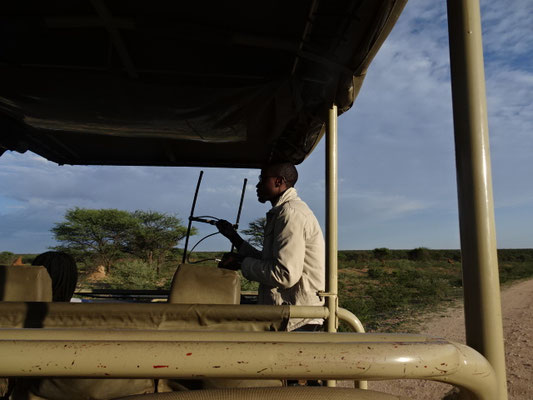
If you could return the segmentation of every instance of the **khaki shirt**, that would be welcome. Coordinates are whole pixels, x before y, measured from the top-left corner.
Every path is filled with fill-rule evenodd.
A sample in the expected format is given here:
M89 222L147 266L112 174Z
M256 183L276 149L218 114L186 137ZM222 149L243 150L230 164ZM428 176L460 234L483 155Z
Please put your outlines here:
M276 305L324 305L324 299L318 296L316 292L325 290L325 247L324 238L319 223L310 209L298 196L295 188L290 188L281 195L277 202L267 214L267 218L264 235L263 252L259 251L245 241L240 247L238 252L245 257L242 263L242 274L249 280L260 282L258 303ZM323 319L290 319L288 329L290 331L308 323L323 324Z

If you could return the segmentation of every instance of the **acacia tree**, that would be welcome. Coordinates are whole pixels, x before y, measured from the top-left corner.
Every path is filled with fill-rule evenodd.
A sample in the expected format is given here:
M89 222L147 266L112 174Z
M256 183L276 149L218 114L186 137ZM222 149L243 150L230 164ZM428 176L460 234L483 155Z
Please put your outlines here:
M131 212L113 209L90 209L77 208L67 210L64 222L56 223L52 230L56 240L63 244L55 248L83 257L92 256L110 272L111 267L115 261L126 253L134 255L142 259L151 265L155 264L158 274L160 265L168 254L186 234L186 228L182 226L179 218L158 212L148 211L139 211Z
M113 262L122 255L122 251L126 246L127 240L132 230L136 229L138 222L129 212L115 209L91 209L76 208L67 210L64 222L56 223L52 230L55 239L63 244L57 248L74 254L89 255L95 256L98 262L105 267L108 273Z
M153 211L140 211L138 210L131 214L138 222L137 228L131 232L131 235L128 241L128 251L142 259L151 265L155 264L157 275L159 275L161 264L172 249L177 246L178 242L185 237L187 230L178 217ZM197 232L193 229L190 234L194 234Z
M266 217L262 217L256 219L248 224L248 229L241 230L241 234L242 233L249 237L248 242L256 247L262 248L264 239L264 231L266 224Z

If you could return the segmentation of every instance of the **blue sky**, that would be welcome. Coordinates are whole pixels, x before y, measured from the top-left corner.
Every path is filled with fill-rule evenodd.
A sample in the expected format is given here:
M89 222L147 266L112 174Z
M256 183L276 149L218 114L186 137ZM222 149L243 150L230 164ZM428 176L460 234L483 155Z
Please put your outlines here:
M459 240L447 30L445 3L432 0L410 0L398 23L369 69L367 78L353 108L339 119L339 196L339 245L341 249L406 248L459 248ZM189 213L199 168L163 168L58 166L31 153L22 154L7 152L0 159L0 251L25 252L40 252L55 244L50 229L72 207L156 210L176 214L185 220ZM529 0L506 0L499 2L483 0L482 9L493 180L498 248L532 247L533 229L533 159L533 2ZM210 215L231 220L235 220L243 178L248 177L249 181L241 222L242 227L268 210L268 206L258 203L254 194L258 170L206 169L197 207L197 215ZM306 200L323 225L325 216L324 167L324 142L299 168L301 178L297 186L301 197ZM230 246L218 235L201 244L201 250L224 250ZM197 225L201 232L192 241L214 231L212 226Z

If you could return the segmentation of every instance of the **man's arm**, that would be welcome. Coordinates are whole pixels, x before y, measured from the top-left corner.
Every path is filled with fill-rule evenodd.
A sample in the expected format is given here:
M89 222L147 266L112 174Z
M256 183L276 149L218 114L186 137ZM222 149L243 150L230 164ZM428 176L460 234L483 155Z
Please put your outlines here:
M246 257L261 258L262 253L243 239L236 231L231 223L225 220L218 220L216 225L222 235L229 239L241 256Z
M226 220L219 220L216 222L216 226L221 234L230 240L230 241L236 249L239 249L241 245L244 241L240 235L237 232L231 223Z
M284 208L273 222L274 224L274 231L270 234L274 235L273 240L273 249L272 256L264 260L248 257L243 260L242 265L242 270L243 274L247 279L259 282L274 287L289 288L295 285L301 278L303 269L305 253L305 219L302 214L291 208ZM270 239L265 236L265 241Z

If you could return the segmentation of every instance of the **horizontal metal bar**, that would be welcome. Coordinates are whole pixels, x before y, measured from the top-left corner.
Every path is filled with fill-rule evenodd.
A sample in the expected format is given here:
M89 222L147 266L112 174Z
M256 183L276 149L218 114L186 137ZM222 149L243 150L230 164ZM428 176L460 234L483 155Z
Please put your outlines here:
M115 330L101 329L40 328L36 329L22 328L14 329L0 329L0 340L31 340L35 341L58 340L74 341L79 340L104 341L158 341L162 342L169 341L191 341L200 340L204 341L239 342L246 341L251 343L264 342L289 343L298 343L303 341L307 343L345 343L348 336L350 342L357 343L437 343L442 343L442 340L420 335L406 334L379 334L375 333L367 334L343 334L334 335L322 332L242 332L200 331L150 330L139 330L119 329Z
M21 339L19 335L24 330L14 329L9 339L9 330L3 330L0 342L0 353L3 361L0 365L0 376L112 377L195 378L203 377L218 378L267 379L275 378L330 379L395 379L404 378L436 380L460 386L475 395L477 399L489 400L496 399L497 388L493 369L480 354L463 345L427 338L421 341L398 341L398 335L385 335L386 341L371 341L377 337L366 334L338 334L280 333L240 334L241 341L227 340L227 334L235 336L235 332L227 333L207 332L175 333L179 335L194 335L194 339L165 341L149 340L54 340L55 331L45 329L35 330L32 335L42 335L42 340ZM270 340L254 341L266 335L272 336ZM91 332L87 330L83 336L90 336ZM243 336L253 340L242 341ZM149 336L160 332L151 332Z
M307 306L290 306L290 318L321 318L325 319L328 318L330 313L329 308L325 307ZM360 333L364 333L365 331L363 326L359 319L352 313L345 309L339 308L337 312L339 319L345 322L356 332Z
M363 326L361 322L354 314L347 310L340 307L337 311L339 319L345 322L356 332L360 333L364 333L365 331Z

